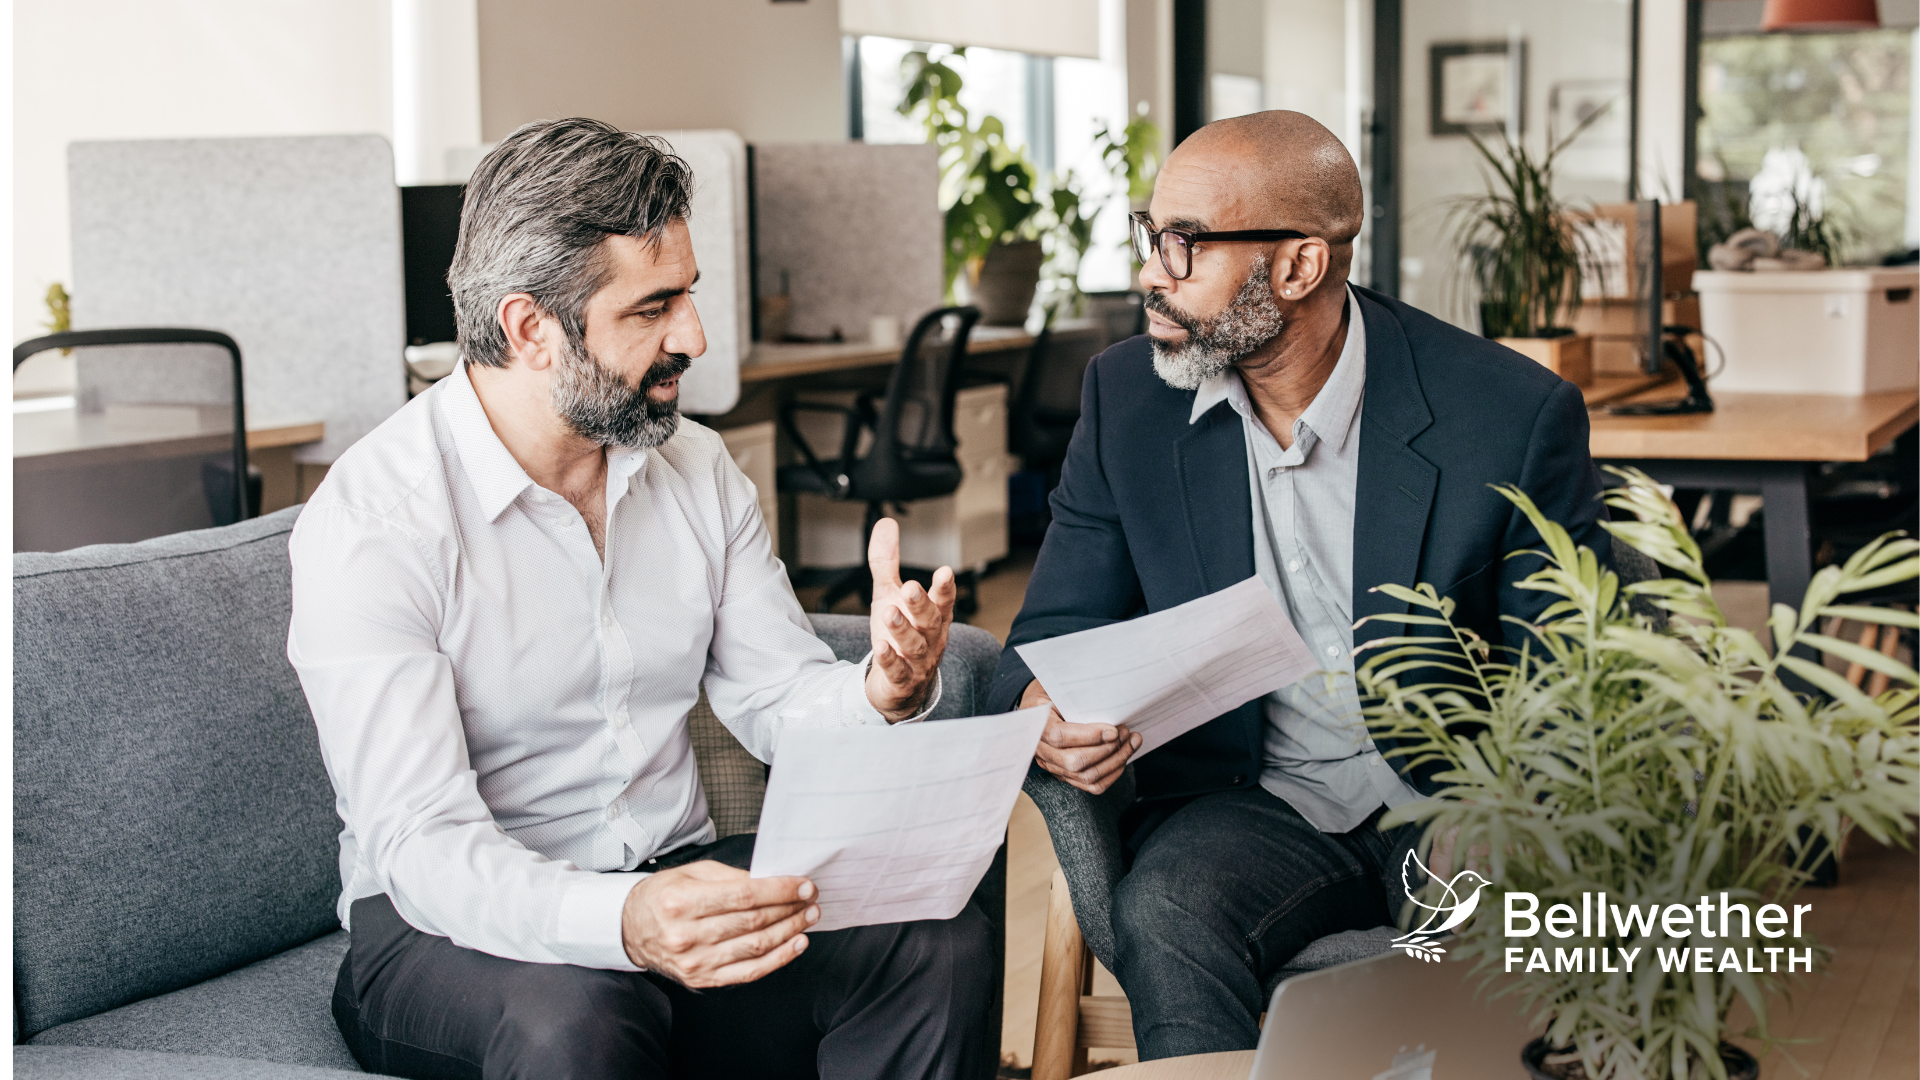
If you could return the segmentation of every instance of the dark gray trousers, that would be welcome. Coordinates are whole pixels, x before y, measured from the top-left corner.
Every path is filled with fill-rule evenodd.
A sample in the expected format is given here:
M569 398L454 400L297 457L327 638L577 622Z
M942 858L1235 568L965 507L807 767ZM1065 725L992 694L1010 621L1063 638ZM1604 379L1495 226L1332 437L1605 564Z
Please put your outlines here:
M1380 810L1348 834L1322 834L1283 800L1258 787L1199 796L1175 811L1149 835L1114 891L1112 915L1116 952L1114 974L1130 1000L1138 1053L1142 1060L1254 1048L1271 981L1298 952L1319 938L1344 931L1370 929L1393 922L1403 899L1400 862L1420 836L1417 825L1379 831Z
M809 947L798 959L753 984L692 991L660 975L509 961L412 929L383 894L353 903L351 945L336 982L334 1016L357 1061L369 1072L416 1078L600 1080L682 1077L884 1077L979 1078L998 1051L985 1045L993 968L990 922L974 903L953 920L863 927L809 935ZM656 869L707 857L744 868L750 859L752 837L742 836L665 856Z

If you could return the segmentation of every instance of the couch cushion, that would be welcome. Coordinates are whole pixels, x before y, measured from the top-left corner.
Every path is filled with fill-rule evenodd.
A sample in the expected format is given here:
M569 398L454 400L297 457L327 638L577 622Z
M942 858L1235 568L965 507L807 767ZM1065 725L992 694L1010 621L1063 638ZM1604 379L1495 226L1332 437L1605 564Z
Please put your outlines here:
M32 1045L90 1046L134 1050L200 1054L359 1071L332 1018L331 999L337 972L348 947L348 933L340 931L212 980L48 1029L31 1039Z
M337 1080L354 1074L319 1068L216 1057L82 1047L23 1047L14 1048L14 1076L20 1080Z
M285 652L291 602L287 538L297 512L292 509L230 527L51 554L20 554L14 560L14 865L16 1006L22 1036L211 978L336 930L338 820L310 712Z

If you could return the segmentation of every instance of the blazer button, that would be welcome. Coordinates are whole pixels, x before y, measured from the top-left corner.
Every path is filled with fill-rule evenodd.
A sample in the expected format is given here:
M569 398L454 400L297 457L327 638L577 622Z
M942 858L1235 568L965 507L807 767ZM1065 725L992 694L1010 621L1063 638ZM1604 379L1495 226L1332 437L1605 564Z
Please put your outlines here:
M1245 782L1246 778L1244 775L1234 775L1229 782L1231 786L1240 786Z

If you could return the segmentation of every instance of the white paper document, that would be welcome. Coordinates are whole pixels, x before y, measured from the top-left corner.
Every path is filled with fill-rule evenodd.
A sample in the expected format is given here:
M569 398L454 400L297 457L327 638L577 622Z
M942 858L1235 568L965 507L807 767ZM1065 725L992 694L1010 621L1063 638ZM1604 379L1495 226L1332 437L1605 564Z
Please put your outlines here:
M1017 651L1067 722L1123 724L1144 737L1135 758L1238 706L1298 681L1321 667L1281 607L1257 576L1175 607L1114 624L1017 646Z
M1048 715L1042 707L1002 715L901 725L791 730L780 736L764 803L750 871L753 877L805 875L819 888L820 921L810 929L822 932L856 926L953 917L962 910L996 853Z

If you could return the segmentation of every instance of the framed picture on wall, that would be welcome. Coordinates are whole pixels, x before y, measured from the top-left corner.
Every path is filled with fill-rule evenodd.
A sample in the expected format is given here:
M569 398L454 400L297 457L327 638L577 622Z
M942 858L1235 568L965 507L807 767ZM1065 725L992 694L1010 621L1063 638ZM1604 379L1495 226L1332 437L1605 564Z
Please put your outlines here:
M1627 83L1623 80L1570 80L1552 84L1549 91L1547 128L1550 141L1573 139L1556 159L1556 173L1570 177L1625 181L1627 170Z
M1433 136L1473 134L1492 135L1502 132L1512 114L1518 131L1524 134L1526 121L1526 74L1524 41L1517 42L1517 55L1511 55L1508 40L1464 42L1441 42L1430 45L1430 131Z

